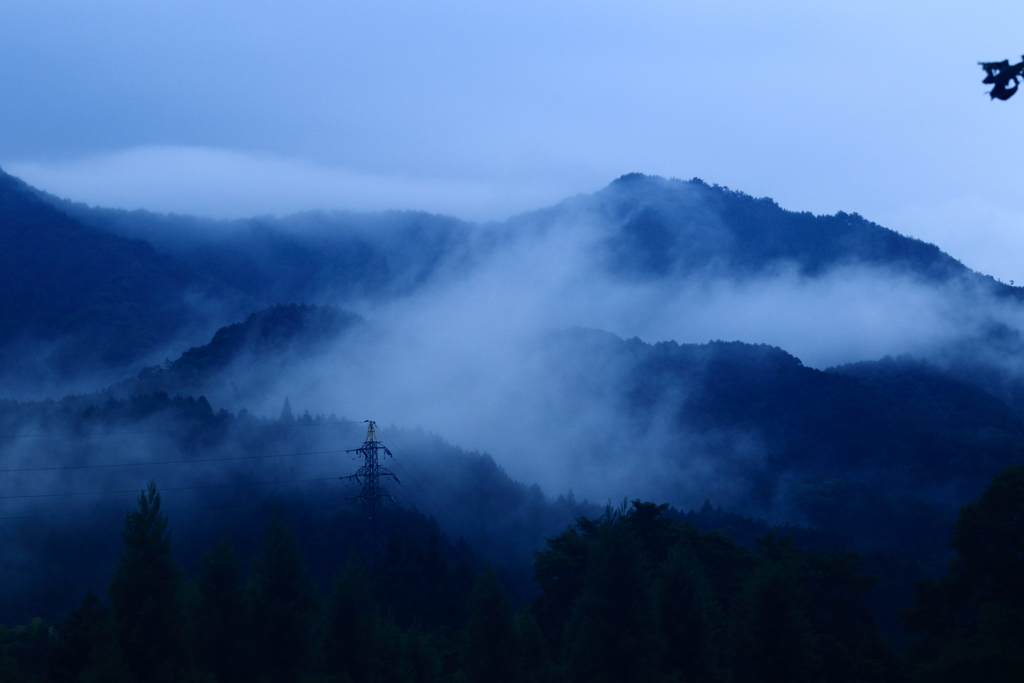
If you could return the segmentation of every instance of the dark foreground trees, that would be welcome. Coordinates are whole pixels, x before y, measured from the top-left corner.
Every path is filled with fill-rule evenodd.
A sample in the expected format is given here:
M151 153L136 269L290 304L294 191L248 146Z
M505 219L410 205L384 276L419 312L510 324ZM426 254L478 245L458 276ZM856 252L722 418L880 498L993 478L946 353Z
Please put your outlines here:
M948 571L940 580L923 582L919 587L914 607L906 612L907 625L922 635L912 652L919 679L938 682L972 680L1007 682L1024 680L1024 466L1013 466L997 476L977 501L964 506L957 523L952 544L957 554Z
M180 571L171 553L171 540L167 517L160 512L161 499L152 480L145 491L139 495L139 509L126 514L122 532L123 548L109 587L114 625L127 667L140 683L181 680L187 664L180 594Z
M864 600L873 580L858 573L859 557L847 552L803 552L786 537L769 534L749 548L665 516L665 507L634 500L595 519L581 518L535 554L536 600L513 606L504 590L500 569L445 559L436 534L418 539L395 534L374 566L353 555L343 562L327 595L306 573L300 543L280 514L271 518L260 550L251 558L238 558L228 538L221 538L198 565L195 578L186 580L173 559L168 526L155 485L150 485L124 520L122 552L109 586L109 604L90 591L65 619L48 629L40 623L0 631L0 681L143 683L149 681L308 683L517 683L666 681L782 683L920 680L1020 680L1024 594L1018 578L1024 574L1024 468L1013 468L997 478L978 502L965 507L953 542L959 557L943 580L923 585L908 622L924 634L907 661L897 657L882 639Z
M474 587L467 625L465 661L466 672L470 683L512 683L519 680L518 644L516 640L515 625L511 606L494 568L488 568L478 579Z
M244 645L247 641L246 631L249 627L240 566L233 547L227 537L222 537L202 560L197 583L197 594L192 614L195 642L193 650L196 666L201 670L211 672L218 681L228 681L239 680L242 674L248 670Z
M768 682L831 681L884 681L898 678L897 658L883 642L863 598L872 581L857 573L857 557L843 553L803 553L784 538L767 537L753 550L741 548L720 535L701 533L688 524L670 521L661 515L665 507L635 501L629 509L610 510L600 520L582 520L551 542L549 550L537 554L537 577L545 593L535 602L548 643L561 643L561 654L551 666L555 679L577 681L759 681Z
M262 549L254 564L251 585L251 629L252 663L255 667L256 679L264 678L275 683L296 683L303 671L309 669L308 660L311 653L311 638L315 593L315 586L305 575L301 551L295 533L275 515L269 523Z

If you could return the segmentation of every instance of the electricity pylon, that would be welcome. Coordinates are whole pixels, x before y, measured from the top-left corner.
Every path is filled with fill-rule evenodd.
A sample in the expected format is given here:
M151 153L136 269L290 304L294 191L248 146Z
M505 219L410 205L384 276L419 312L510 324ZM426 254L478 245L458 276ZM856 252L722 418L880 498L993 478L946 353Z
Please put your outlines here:
M379 454L382 450L386 456L393 457L390 451L377 440L374 421L368 421L368 430L365 442L359 448L345 450L349 453L360 453L365 461L355 474L339 478L343 480L354 480L362 486L360 493L346 499L359 501L364 522L364 540L367 562L372 564L380 546L380 540L378 530L378 511L386 501L396 502L380 482L381 477L390 477L400 484L399 478L393 473L379 464Z

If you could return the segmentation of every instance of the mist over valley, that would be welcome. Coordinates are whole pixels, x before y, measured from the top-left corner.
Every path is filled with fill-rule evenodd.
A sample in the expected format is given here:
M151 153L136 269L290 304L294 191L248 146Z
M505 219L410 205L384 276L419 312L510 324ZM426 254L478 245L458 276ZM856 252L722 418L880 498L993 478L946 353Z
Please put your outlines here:
M1024 676L1024 221L1019 189L1020 116L1022 4L761 2L326 2L4 0L0 14L0 683L1018 683Z
M229 220L106 209L55 198L8 175L0 175L0 491L5 578L0 607L13 621L57 617L89 586L101 585L117 558L116 522L150 480L156 480L174 523L177 554L192 567L221 532L233 536L241 557L256 552L265 519L284 510L307 553L311 574L323 582L360 543L352 487L338 480L359 466L345 450L359 447L369 419L377 421L398 481L387 485L398 504L383 523L439 550L450 562L497 565L515 601L534 599L530 555L579 517L596 517L627 499L667 503L669 515L753 547L757 536L783 529L809 550L857 549L881 580L872 603L889 638L906 640L898 615L918 578L938 575L950 559L948 540L957 511L1001 471L1024 458L1021 289L969 269L934 246L899 234L854 213L812 216L714 184L629 174L600 190L500 222L476 223L420 212L319 212Z

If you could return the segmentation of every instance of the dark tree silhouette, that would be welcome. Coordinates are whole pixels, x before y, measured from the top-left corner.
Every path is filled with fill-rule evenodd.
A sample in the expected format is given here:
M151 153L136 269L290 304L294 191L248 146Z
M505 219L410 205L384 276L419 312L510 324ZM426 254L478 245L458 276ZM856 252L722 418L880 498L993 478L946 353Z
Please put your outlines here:
M214 673L220 683L242 679L241 674L245 669L242 659L247 616L243 596L240 571L233 547L226 537L220 540L203 559L199 579L200 604L197 611L195 654L198 666L202 669Z
M275 515L269 523L261 552L254 564L252 586L253 661L259 668L259 674L272 683L292 683L299 678L309 652L309 636L312 625L312 615L315 604L315 587L306 574L301 550L294 530Z
M650 681L654 672L654 658L658 633L649 584L640 560L641 550L636 537L610 509L588 555L583 587L567 626L566 639L568 680L581 683L621 683Z
M324 653L329 672L349 675L353 681L372 680L379 657L381 621L374 604L371 580L361 559L349 560L336 582L327 608Z
M991 99L1007 100L1015 94L1019 86L1019 80L1024 70L1024 61L1012 66L1007 59L1000 62L981 62L980 64L987 74L982 83L994 85L989 93Z
M182 613L179 597L180 570L171 555L171 537L166 516L160 513L160 496L152 480L138 498L139 509L126 514L122 531L123 549L109 587L116 627L125 660L135 677L141 682L178 679L185 664L185 650L182 625Z
M53 683L75 683L86 680L103 680L112 683L130 683L135 680L123 662L123 654L115 635L112 617L109 609L100 603L94 591L90 589L77 608L71 610L68 618L53 625L52 638L53 643L48 662L48 679Z
M477 580L471 600L467 627L468 637L466 668L470 683L511 683L517 679L517 653L515 628L512 611L506 594L498 579L496 571L489 567Z
M921 680L938 681L981 680L997 682L1024 680L1024 590L1021 579L1024 574L1024 466L1012 466L995 478L978 500L963 507L952 543L958 554L941 580L921 582L913 606L905 615L908 627L923 634L912 651Z
M716 645L724 627L724 618L714 598L714 591L694 551L682 543L671 549L667 560L660 569L656 587L660 626L664 645L664 665L668 672L675 674L682 680L710 680L716 668Z

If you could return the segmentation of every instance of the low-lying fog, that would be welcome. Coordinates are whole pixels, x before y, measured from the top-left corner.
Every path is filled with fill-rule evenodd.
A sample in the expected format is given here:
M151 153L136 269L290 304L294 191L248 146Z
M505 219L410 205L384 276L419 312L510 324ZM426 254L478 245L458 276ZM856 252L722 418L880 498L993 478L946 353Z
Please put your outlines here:
M489 453L517 481L540 484L550 495L573 490L578 497L601 502L625 496L664 500L683 506L698 505L707 497L724 506L744 498L747 474L764 458L756 433L681 434L670 404L641 425L624 414L620 384L625 369L604 352L559 343L558 333L583 327L648 342L704 343L715 339L778 346L815 369L903 354L940 361L961 343L979 338L996 323L1017 331L1024 326L1024 309L1011 298L995 296L993 282L973 277L929 279L910 271L846 260L810 276L786 261L741 275L713 257L698 269L675 269L654 277L640 277L609 266L609 249L616 227L587 205L587 198L575 198L550 211L529 214L502 225L479 225L469 244L475 255L444 267L412 292L373 300L334 300L325 292L318 299L361 314L366 322L341 337L326 353L254 363L241 359L204 392L214 408L277 416L286 396L296 410L431 432L464 449ZM717 219L685 186L671 199L701 219L688 224L692 238L715 244ZM157 452L162 447L142 445L139 450ZM685 397L688 387L678 386L678 397Z
M697 506L708 496L725 503L738 494L729 473L747 468L760 457L755 434L724 434L731 457L722 459L720 445L680 435L656 419L639 434L622 413L614 387L620 368L608 367L603 356L565 350L550 341L552 333L574 327L599 329L649 342L702 343L717 339L776 345L817 368L892 355L934 356L997 320L1019 329L1024 311L1010 302L1000 303L981 285L960 281L939 285L890 269L851 264L832 269L820 277L805 277L785 265L768 275L735 279L718 270L641 282L612 275L601 265L599 244L606 228L589 220L567 221L549 230L524 230L506 247L498 250L468 276L444 277L407 298L358 310L368 323L324 356L291 364L260 397L245 396L231 409L245 405L257 413L276 414L287 395L296 409L427 429L463 447L489 452L516 480L541 483L551 494L569 490L598 501L638 495Z

